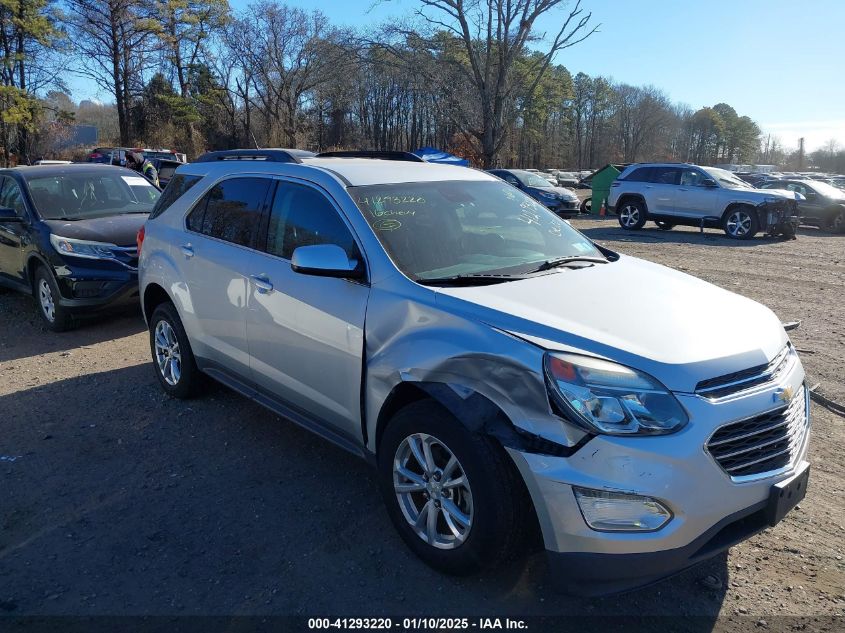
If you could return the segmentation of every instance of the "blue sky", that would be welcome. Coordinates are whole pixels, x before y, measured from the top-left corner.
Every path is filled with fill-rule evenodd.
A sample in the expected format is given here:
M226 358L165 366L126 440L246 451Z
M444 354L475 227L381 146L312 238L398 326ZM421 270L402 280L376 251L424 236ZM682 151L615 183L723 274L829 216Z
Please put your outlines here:
M557 60L574 74L580 71L637 85L650 84L663 89L673 101L685 103L694 109L724 101L756 121L765 131L777 135L787 149L797 147L798 137L805 136L808 150L816 149L832 138L845 145L845 0L708 0L699 3L674 0L581 0L585 11L592 11L594 23L601 23L600 31L586 41L561 52ZM324 11L336 24L368 28L407 15L420 4L413 0L288 0L286 4ZM75 99L94 96L107 100L107 96L85 81L73 81ZM550 34L561 22L562 11L554 11L543 18L538 27ZM249 0L229 0L236 9L244 8Z

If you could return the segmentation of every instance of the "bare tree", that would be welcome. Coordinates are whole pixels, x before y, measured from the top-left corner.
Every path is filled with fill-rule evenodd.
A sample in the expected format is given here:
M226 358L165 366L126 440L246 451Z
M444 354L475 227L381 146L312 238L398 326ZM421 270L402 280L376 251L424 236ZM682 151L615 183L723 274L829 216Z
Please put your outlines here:
M595 32L599 26L589 28L591 13L584 14L580 0L565 15L558 30L550 36L535 31L535 23L541 16L566 5L566 0L419 0L422 6L416 13L426 26L426 32L421 34L405 30L404 35L417 37L434 51L442 51L442 33L447 33L461 43L461 55L441 56L442 61L451 63L462 74L462 81L471 87L477 112L462 112L456 121L480 144L483 166L492 166L507 137L508 127L507 114L512 108L516 90L532 93L557 53L584 40ZM531 56L529 64L517 64L518 60L525 59L527 50L542 48L542 54ZM442 80L442 75L434 75L431 81Z
M67 0L66 4L69 14L73 39L84 73L114 97L117 109L121 144L130 145L132 138L132 129L129 118L129 109L133 96L140 93L143 83L143 73L151 64L148 55L154 42L153 35L160 31L159 25L146 5L132 0Z

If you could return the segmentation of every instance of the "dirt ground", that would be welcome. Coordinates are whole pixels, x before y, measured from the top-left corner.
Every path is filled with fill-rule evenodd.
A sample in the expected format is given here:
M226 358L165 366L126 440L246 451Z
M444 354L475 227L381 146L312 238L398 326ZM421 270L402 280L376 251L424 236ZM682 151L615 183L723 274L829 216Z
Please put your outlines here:
M144 324L138 314L103 318L61 335L43 330L31 298L7 292L0 299L0 615L394 615L613 615L633 624L644 616L679 616L668 629L842 630L845 621L829 617L845 612L845 419L813 404L812 475L808 497L781 524L732 549L728 554L652 587L619 596L590 600L559 595L551 588L541 552L498 572L462 579L444 577L422 565L401 543L383 508L368 465L221 387L211 387L206 395L189 403L165 398L154 378ZM677 268L769 305L784 321L801 319L803 325L791 335L811 379L827 396L845 402L845 237L802 228L797 241L728 241L720 232L687 230L623 232L612 218L603 221L576 219L571 223L607 247ZM815 617L798 621L783 618L790 615Z

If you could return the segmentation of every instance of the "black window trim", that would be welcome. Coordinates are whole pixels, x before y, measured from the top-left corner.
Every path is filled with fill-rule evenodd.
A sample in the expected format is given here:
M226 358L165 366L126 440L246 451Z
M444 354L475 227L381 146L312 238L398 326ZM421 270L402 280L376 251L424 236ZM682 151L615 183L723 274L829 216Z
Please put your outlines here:
M364 268L364 276L359 279L348 278L347 281L366 286L370 286L370 270L369 261L361 239L359 237L342 206L326 189L314 182L292 176L270 175L276 182L270 189L265 205L265 211L262 217L262 225L259 231L259 246L256 250L261 254L290 264L291 260L267 251L267 242L270 216L275 195L280 183L287 183L305 186L315 190L327 199L349 231L359 251Z
M200 192L198 197L182 216L182 228L187 234L195 235L224 244L254 252L263 252L257 248L257 243L260 238L264 217L269 213L268 206L271 192L274 191L274 186L271 182L259 211L259 229L254 237L252 246L243 245L190 229L187 223L188 218L205 199L208 193L216 186L225 181L240 178L264 178L271 181L275 179L273 175L264 173L240 173L236 174L225 174L213 182L204 190Z

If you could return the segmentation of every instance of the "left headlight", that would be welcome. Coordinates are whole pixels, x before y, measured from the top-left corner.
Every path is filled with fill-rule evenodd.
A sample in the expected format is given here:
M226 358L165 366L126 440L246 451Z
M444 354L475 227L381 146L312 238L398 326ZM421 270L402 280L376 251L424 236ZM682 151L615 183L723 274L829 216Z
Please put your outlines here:
M543 191L538 191L539 195L544 198L552 200L556 200L558 197L556 193L547 192Z
M661 383L644 373L612 362L590 357L571 354L556 353L545 355L545 371L551 395L568 418L590 432L610 435L655 434L675 433L687 424L688 416L676 398Z
M50 234L50 241L54 249L60 254L84 258L95 259L115 259L113 249L118 248L114 244L74 239Z

